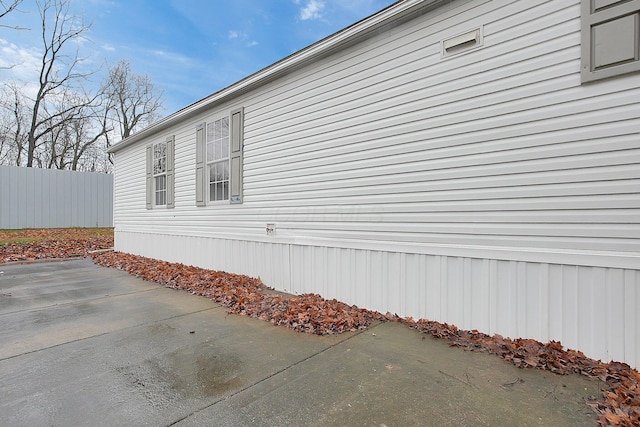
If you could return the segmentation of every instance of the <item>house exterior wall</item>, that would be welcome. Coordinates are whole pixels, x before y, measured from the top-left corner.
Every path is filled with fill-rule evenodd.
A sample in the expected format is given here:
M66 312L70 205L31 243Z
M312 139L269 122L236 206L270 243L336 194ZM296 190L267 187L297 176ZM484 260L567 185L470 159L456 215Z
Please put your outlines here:
M113 176L109 174L7 166L0 166L0 229L49 228L84 227L113 227Z
M115 211L116 249L146 256L259 276L270 286L295 293L312 292L376 310L441 321L489 333L554 340L596 358L621 360L640 367L640 318L635 309L640 301L640 74L632 74L580 85L580 2L576 0L532 1L454 1L369 38L176 125L171 130L116 152ZM199 123L244 106L244 203L195 206L195 128ZM145 209L145 145L175 134L175 209ZM440 41L482 26L483 47L442 59ZM265 224L275 224L275 233L267 236Z

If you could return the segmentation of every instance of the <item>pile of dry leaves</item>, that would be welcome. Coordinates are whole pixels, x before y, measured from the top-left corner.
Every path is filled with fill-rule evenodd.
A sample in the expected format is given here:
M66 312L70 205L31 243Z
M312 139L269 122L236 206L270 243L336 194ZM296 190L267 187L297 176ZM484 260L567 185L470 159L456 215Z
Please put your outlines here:
M586 357L582 352L574 350L564 350L561 343L554 341L545 344L531 339L515 339L505 338L499 335L490 336L475 330L461 330L454 326L421 319L417 321L409 318L398 320L413 328L438 338L445 338L451 341L451 345L469 350L495 354L521 368L533 368L550 371L562 375L575 373L602 380L611 388L603 393L603 400L593 401L588 403L599 416L598 423L604 426L622 426L627 427L640 426L640 373L625 363L615 362L605 363Z
M114 252L94 254L94 261L101 265L120 269L147 280L207 297L227 307L230 313L245 315L260 319L298 331L323 335L364 329L374 321L398 321L429 335L450 340L452 345L469 350L496 354L519 367L547 370L559 374L577 373L604 381L610 388L602 394L604 399L588 403L599 416L598 423L602 425L631 427L640 425L640 374L626 364L617 362L603 363L586 357L583 353L573 350L565 350L559 342L542 343L529 339L510 339L497 335L491 336L475 331L461 330L454 326L432 321L405 319L389 314L385 315L345 304L335 300L326 300L314 293L297 296L284 296L269 291L260 280L246 276L214 271Z
M321 335L333 334L365 328L375 319L382 320L385 316L334 300L326 300L315 294L308 294L297 296L284 296L271 292L260 280L246 276L210 270L115 252L107 252L94 255L94 262L104 266L118 268L138 277L172 288L187 290L193 294L205 296L226 307L229 313L244 315L268 321L276 325L282 325L294 330Z
M26 261L49 258L86 257L92 251L113 247L113 229L45 229L40 230L0 231L0 263L16 261Z

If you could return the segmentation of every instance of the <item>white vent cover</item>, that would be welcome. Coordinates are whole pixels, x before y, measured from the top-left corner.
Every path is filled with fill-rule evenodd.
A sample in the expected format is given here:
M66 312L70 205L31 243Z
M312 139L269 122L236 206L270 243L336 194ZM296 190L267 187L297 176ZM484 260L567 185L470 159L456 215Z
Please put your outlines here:
M483 40L483 34L482 27L481 27L447 39L446 39L441 42L441 51L442 57L445 57L468 51L476 48L482 46Z

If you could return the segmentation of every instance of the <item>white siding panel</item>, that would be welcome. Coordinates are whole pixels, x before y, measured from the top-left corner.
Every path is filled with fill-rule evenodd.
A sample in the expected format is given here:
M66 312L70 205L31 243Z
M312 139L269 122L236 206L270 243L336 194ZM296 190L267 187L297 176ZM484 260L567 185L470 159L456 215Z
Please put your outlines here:
M581 87L579 76L579 1L460 1L357 45L268 84L218 109L245 106L245 202L243 206L213 205L201 209L194 206L195 125L218 114L215 109L172 130L176 137L176 210L140 211L139 196L140 176L125 177L131 193L121 198L128 211L119 224L139 230L160 228L169 233L263 239L266 222L277 223L279 239L331 239L338 242L367 239L379 241L412 242L637 252L640 248L637 225L640 152L636 142L640 124L640 89L636 75ZM439 58L439 40L458 31L464 26L485 25L485 46L477 51L443 60ZM117 154L138 156L124 161L120 168L135 171L143 161L137 146Z
M293 293L312 292L379 311L443 321L464 328L516 337L557 340L597 358L622 360L640 367L640 270L640 74L631 74L586 85L580 83L580 1L458 0L293 71L174 126L168 131L116 152L116 241L117 249L168 260L260 276L268 285ZM239 106L245 109L244 202L240 206L220 203L195 207L195 127ZM144 209L144 146L175 134L175 209ZM484 46L467 53L441 59L440 40L483 25ZM266 236L266 223L276 223L276 235Z
M624 323L622 323L624 338L622 345L624 346L624 358L621 360L629 360L637 369L640 365L640 311L636 308L640 307L640 272L636 270L624 270L624 292L620 294L615 295L613 299L620 303L615 309L619 311L622 306L624 314ZM621 325L613 323L612 327L620 327ZM620 357L617 352L612 358Z
M257 242L233 241L196 237L176 236L153 233L139 233L116 230L115 235L117 250L137 255L211 269L260 277L267 286L274 286L281 291L296 292L290 286L289 252L289 246Z
M429 115L429 108L417 108L424 100L419 97L422 92L413 90L404 82L404 93L413 95L415 110L406 106L412 104L395 93L389 93L387 100L396 103L404 121L398 124L399 114L395 115L388 104L367 100L366 96L354 99L354 91L348 93L351 98L346 105L330 97L327 101L338 105L342 110L326 109L321 98L309 96L299 102L319 102L314 116L313 104L301 105L289 101L289 113L273 109L283 120L273 123L286 133L282 136L295 135L286 146L279 143L277 130L260 122L259 131L269 132L268 145L261 145L272 157L262 157L258 148L254 153L253 160L263 159L252 168L247 167L247 183L255 184L256 190L246 190L257 202L263 197L271 203L276 201L280 207L279 217L284 213L282 207L288 204L323 205L337 201L344 203L363 203L374 198L406 205L409 200L479 201L489 197L503 202L518 197L533 198L551 196L556 203L565 201L560 199L567 196L621 193L634 194L637 190L638 153L635 144L638 123L627 129L626 140L622 142L621 149L630 151L612 151L615 147L600 140L585 144L585 140L567 140L569 134L566 130L568 121L578 124L579 114L583 114L586 122L592 126L603 119L601 110L609 108L607 113L618 120L627 112L637 120L637 80L627 80L628 87L617 91L617 97L611 97L611 88L599 87L590 93L575 85L575 75L571 86L568 81L547 78L558 70L549 70L549 60L567 61L566 75L574 74L578 54L576 33L575 4L552 13L546 3L548 14L544 16L545 22L556 16L561 25L554 26L554 31L571 31L572 56L562 52L536 56L535 61L541 61L532 74L531 67L521 67L532 77L536 76L541 83L559 82L554 91L532 96L533 87L527 88L519 74L513 75L514 82L519 81L520 99L508 93L504 97L511 100L501 108L496 108L495 99L489 99L485 104L487 117L482 119L483 109L474 108L455 114L455 109ZM450 129L465 137L464 148L474 153L470 158L475 160L470 164L466 157L445 157L447 152L453 156L451 146L443 143L442 156L434 158L434 151L419 147L407 152L407 145L379 145L385 151L375 157L375 149L357 150L347 134L360 135L357 127L376 126L375 130L385 129L386 122L395 123L397 127L388 127L390 135L398 136L398 125L405 123L402 127L404 134L414 126L430 131L429 140L438 139L438 132L447 131L447 123L457 124ZM481 129L485 134L488 128L504 133L525 118L530 125L516 129L518 139L535 128L536 141L548 141L539 134L546 122L558 122L567 142L541 146L530 151L512 148L519 146L517 142L509 141L511 150L500 152L488 152L485 156L478 155L485 149L478 144L470 145L471 133ZM378 222L390 222L395 230L402 232L402 222L415 224L414 218L407 216L403 219L390 214L368 224L353 224L358 221L366 222L369 218L364 214L345 224L309 222L309 211L296 210L297 214L306 219L301 223L292 222L289 227L295 234L306 233L326 237L344 236L344 227L380 238L379 232L388 232L387 228L378 226ZM314 123L321 119L326 120L340 113L340 117L348 119L351 109L349 104L354 102L366 109L358 116L372 119L359 125L341 119L339 125L340 134L335 132L335 123ZM432 217L430 230L425 229L423 238L441 242L451 237L444 224ZM469 233L464 226L453 227L463 234L486 234L477 243L499 240L495 232L473 224ZM576 241L576 237L593 237L600 232L574 229L573 236L555 245L585 248ZM561 218L540 214L537 218L521 218L523 223L531 221L545 224L546 228L565 223ZM572 209L559 214L592 229L599 220L586 217L582 218ZM603 240L603 249L631 250L623 240L614 245ZM619 236L633 237L637 231L636 224L621 227ZM456 89L439 83L443 96L440 101L454 97ZM539 234L534 225L512 231L517 235L535 235ZM306 121L297 120L300 129L291 126L287 117L298 112L304 115ZM555 234L572 233L572 228L564 228L543 233L547 238ZM497 214L501 218L495 223L517 222L519 217ZM336 152L332 162L331 151L346 148L353 149L353 163L349 164L349 152ZM626 224L633 223L634 211L628 211L619 219ZM419 114L432 117L426 128L417 121ZM604 225L601 231L603 236L615 237L616 232ZM596 96L604 96L598 103L598 112L593 111L592 102ZM403 240L403 235L397 233L382 239ZM495 90L502 84L500 94L504 93L505 80L498 79ZM549 33L549 41L558 42L558 33ZM591 149L592 155L582 155L586 146ZM464 78L448 81L459 86ZM307 128L315 134L307 138L304 132ZM421 232L418 227L411 230L412 236ZM428 221L429 217L418 210L420 217ZM478 94L473 93L472 102L478 102ZM405 113L409 111L415 111L416 119ZM384 96L384 91L372 92L377 96ZM583 215L592 215L593 211L582 211ZM320 137L327 141L326 147L318 145L323 143ZM366 81L367 74L361 74L361 81ZM538 34L528 33L536 38L545 37ZM508 229L500 226L504 233L511 234ZM372 109L385 117L376 117ZM290 153L289 146L300 154ZM594 176L601 182L592 184ZM530 30L541 27L534 23ZM593 189L603 185L609 186L598 190ZM568 118L561 122L558 118L564 116ZM503 244L513 244L504 238ZM470 84L463 89L479 86ZM614 214L607 217L615 222ZM352 237L363 238L355 232ZM518 66L522 66L522 61L515 61ZM631 105L628 110L620 105ZM546 186L534 186L537 182ZM328 97L333 92L325 91ZM252 170L256 175L252 181ZM544 68L549 74L541 73ZM370 158L369 163L362 159ZM564 186L557 185L566 182Z

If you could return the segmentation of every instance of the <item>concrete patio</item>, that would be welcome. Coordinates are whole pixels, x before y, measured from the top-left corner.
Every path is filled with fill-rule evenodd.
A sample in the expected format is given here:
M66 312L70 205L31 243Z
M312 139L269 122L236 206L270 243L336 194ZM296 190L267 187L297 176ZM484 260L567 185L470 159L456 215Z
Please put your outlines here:
M147 425L160 426L230 426L253 425L276 426L508 426L589 426L595 417L584 401L601 395L600 382L576 376L559 376L546 372L518 369L494 356L462 351L396 323L377 324L364 331L325 337L305 335L253 319L231 315L210 300L143 281L117 270L95 266L89 259L0 266L0 415L5 426Z

